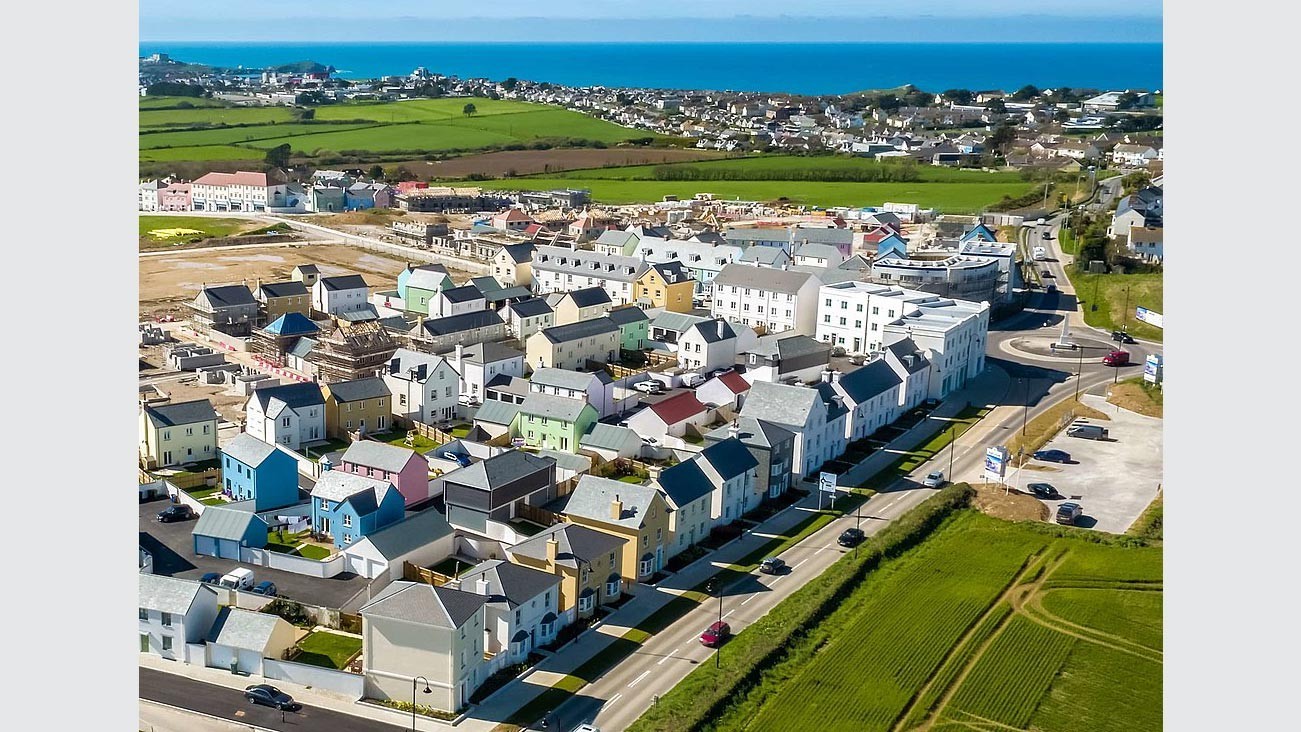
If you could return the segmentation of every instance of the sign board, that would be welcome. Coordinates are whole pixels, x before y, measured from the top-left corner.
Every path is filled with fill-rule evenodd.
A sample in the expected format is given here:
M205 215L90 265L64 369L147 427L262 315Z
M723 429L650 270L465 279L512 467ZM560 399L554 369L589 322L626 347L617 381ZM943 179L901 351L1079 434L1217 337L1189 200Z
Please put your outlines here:
M1163 356L1160 354L1149 354L1145 362L1144 373L1144 380L1149 383L1160 383L1163 379Z
M517 438L512 438L511 442L513 447L520 448L525 447L526 443L525 439L521 437L515 437Z
M818 484L820 492L830 493L834 493L836 489L837 478L836 474L828 472L820 472Z
M985 460L984 471L985 479L1001 482L1006 474L1008 456L1008 452L1004 446L995 446L987 449Z
M1136 307L1136 319L1154 326L1163 329L1163 314L1141 307Z

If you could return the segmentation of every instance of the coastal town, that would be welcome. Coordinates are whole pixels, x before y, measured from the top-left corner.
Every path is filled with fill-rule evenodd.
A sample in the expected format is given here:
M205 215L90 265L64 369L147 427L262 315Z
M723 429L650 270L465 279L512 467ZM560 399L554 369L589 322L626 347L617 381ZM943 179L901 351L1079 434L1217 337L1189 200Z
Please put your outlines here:
M759 663L765 645L816 628L830 647L847 641L812 614L795 621L792 607L835 609L908 531L969 532L1006 552L963 626L930 634L955 647L968 624L990 634L1019 618L1054 625L1032 582L1001 616L995 598L1036 571L1053 573L1071 552L1147 552L1160 591L1163 178L1160 89L895 90L835 96L561 86L518 79L460 79L419 68L404 76L345 81L317 62L258 70L200 67L157 54L140 59L140 96L178 112L282 108L312 137L322 110L438 102L466 121L504 101L559 108L624 128L629 138L610 147L711 151L719 157L656 167L684 191L627 202L561 178L421 175L400 153L326 156L292 141L258 161L154 160L139 184L139 635L141 698L200 714L278 729L286 711L323 730L686 730L724 713L727 664ZM849 190L855 205L824 205L815 197L725 195L708 166L776 158L827 183L909 182L886 201ZM947 659L935 659L886 717L929 726L966 715L967 666L944 666L947 689L929 685ZM909 194L932 184L917 169L1015 177L1016 192L949 208ZM994 537L1014 522L1062 528L1042 545ZM772 729L790 729L782 690L755 715ZM239 123L189 122L162 135L240 131ZM1161 655L1142 640L1107 639L1146 662ZM1079 581L1104 593L1135 579L1117 574ZM480 148L439 153L440 160L501 153ZM974 559L953 560L956 573L983 576ZM867 717L847 711L838 730Z

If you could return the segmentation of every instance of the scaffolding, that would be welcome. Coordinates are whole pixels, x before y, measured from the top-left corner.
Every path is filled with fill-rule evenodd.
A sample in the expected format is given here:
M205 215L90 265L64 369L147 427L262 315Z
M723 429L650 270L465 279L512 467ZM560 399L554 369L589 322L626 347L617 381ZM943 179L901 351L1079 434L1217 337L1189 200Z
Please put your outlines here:
M385 328L375 321L367 321L350 325L337 327L330 335L319 340L307 360L316 366L318 378L322 383L333 383L380 375L399 345Z

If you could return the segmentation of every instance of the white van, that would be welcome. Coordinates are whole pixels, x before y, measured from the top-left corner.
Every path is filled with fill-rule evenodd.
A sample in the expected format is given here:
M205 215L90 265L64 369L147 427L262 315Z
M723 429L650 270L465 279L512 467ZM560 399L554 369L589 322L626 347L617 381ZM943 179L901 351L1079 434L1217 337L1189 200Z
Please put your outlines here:
M1045 248L1041 246L1036 246L1033 250L1033 259L1036 261L1042 261L1047 258L1047 253Z
M218 584L223 587L236 590L251 590L254 585L254 572L250 569L241 567L233 570L220 579Z

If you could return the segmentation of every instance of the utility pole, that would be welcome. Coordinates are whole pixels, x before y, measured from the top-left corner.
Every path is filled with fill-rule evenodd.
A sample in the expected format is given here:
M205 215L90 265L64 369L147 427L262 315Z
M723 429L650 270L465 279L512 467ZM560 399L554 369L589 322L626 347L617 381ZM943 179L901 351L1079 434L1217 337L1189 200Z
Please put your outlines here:
M954 454L956 439L956 424L952 424L950 428L950 442L949 461L948 480L953 481L953 470Z
M1127 285L1125 289L1125 301L1122 318L1123 318L1122 330L1127 332L1128 310L1128 306L1130 290L1130 286Z
M1021 432L1021 436L1024 438L1027 426L1028 414L1028 408L1029 392L1028 379L1023 378L1022 380L1024 386L1023 393L1023 423Z
M1079 396L1080 382L1082 378L1082 363L1085 347L1081 345L1077 345L1079 352L1079 356L1077 370L1077 378L1075 392L1075 399L1078 403Z

